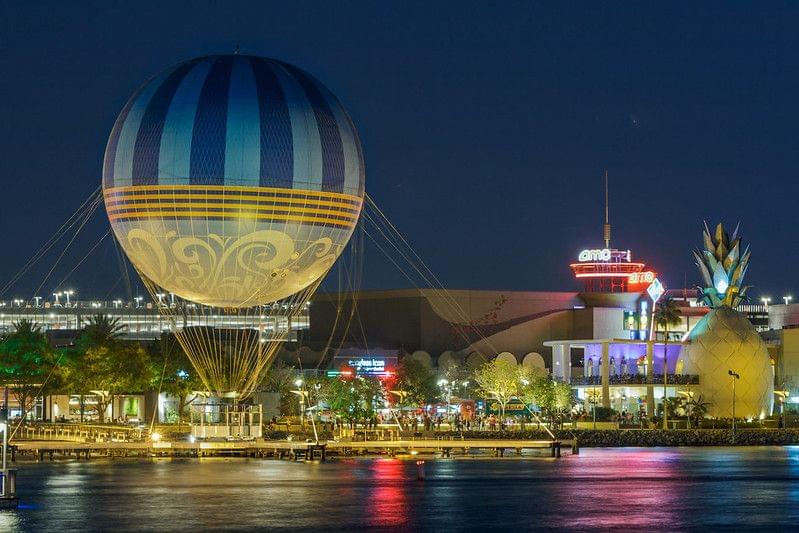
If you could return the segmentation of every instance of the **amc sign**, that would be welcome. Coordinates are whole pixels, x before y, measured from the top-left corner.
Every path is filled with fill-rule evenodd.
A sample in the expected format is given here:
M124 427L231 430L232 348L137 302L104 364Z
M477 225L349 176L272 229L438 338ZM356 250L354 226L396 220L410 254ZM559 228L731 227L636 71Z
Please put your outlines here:
M611 250L606 248L604 249L586 249L581 251L578 257L578 261L582 262L605 261L610 261L611 257Z

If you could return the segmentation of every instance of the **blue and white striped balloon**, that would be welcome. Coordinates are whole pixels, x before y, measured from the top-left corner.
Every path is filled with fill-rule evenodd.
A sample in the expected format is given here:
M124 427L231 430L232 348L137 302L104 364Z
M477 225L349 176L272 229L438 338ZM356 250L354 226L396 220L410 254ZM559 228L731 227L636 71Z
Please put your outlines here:
M131 97L116 120L106 148L103 175L104 198L113 231L136 269L158 286L190 301L222 307L246 307L273 302L299 292L319 279L330 268L350 238L360 214L364 190L364 165L358 134L349 116L335 96L315 78L294 66L272 59L240 55L206 56L181 63L152 78Z

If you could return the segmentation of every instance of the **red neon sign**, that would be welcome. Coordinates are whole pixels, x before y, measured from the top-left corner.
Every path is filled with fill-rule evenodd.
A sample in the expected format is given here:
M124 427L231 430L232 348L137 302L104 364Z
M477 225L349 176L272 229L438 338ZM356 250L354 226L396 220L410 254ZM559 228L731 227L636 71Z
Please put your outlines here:
M643 271L630 274L628 282L631 284L651 284L655 280L657 276L655 272L651 271Z

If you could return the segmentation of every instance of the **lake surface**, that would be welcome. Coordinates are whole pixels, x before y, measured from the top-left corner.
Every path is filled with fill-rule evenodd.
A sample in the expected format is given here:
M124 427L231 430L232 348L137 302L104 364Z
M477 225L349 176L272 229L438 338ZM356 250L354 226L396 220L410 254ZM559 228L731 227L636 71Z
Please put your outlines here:
M274 460L234 459L62 462L19 465L20 510L0 512L0 530L45 531L90 530L138 531L291 529L348 530L387 528L400 530L581 529L610 528L676 530L725 527L739 529L796 528L799 523L799 447L632 449L582 449L580 455L561 458L451 459L426 460L426 482L416 481L416 462L384 459L337 460L317 465Z

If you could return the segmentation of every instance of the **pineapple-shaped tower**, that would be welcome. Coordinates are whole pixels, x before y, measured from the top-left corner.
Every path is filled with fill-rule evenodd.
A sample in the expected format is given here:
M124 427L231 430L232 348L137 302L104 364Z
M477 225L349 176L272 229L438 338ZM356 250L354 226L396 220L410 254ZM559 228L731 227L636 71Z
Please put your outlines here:
M691 331L688 337L689 344L682 349L687 373L699 375L701 392L705 401L710 402L709 415L717 417L732 417L732 378L729 374L730 370L741 377L735 384L735 417L757 417L770 415L773 403L773 369L765 344L749 320L734 308L746 299L747 286L742 283L749 263L750 253L748 247L743 251L737 227L731 238L720 223L712 234L706 224L703 233L704 247L693 252L705 286L698 287L700 299L711 309Z

